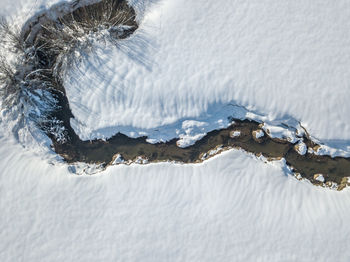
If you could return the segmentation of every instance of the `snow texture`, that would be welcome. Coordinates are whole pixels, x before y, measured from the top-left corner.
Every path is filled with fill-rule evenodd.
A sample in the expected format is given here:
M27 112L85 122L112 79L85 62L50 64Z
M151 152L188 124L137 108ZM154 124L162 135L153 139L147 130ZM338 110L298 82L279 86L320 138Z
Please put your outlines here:
M296 180L282 161L265 164L263 160L238 150L227 151L200 164L181 165L172 163L117 165L93 176L76 176L72 167L62 163L49 148L49 141L33 125L20 129L16 138L12 133L16 122L5 118L2 111L0 119L0 261L51 261L182 261L350 261L350 190L339 192L313 186L309 182ZM124 129L138 136L148 132L157 139L204 132L228 124L227 116L234 114L242 117L260 112L267 121L297 119L315 136L325 142L348 152L346 141L350 139L350 124L347 118L350 111L349 96L349 27L350 3L344 0L286 1L261 0L205 1L164 0L148 5L148 1L133 0L142 14L139 18L142 22L140 31L118 48L107 47L88 57L66 78L67 92L76 118L75 128L82 137L110 135L118 129ZM1 0L1 12L12 18L19 25L36 12L42 11L58 1L32 0ZM227 104L232 102L249 107L250 111ZM128 51L127 46L137 48Z
M99 175L89 176L77 176L68 173L66 164L51 164L42 159L40 154L34 155L32 150L24 149L15 141L1 134L0 163L1 207L0 226L0 258L2 262L27 261L182 261L348 261L350 256L349 246L350 242L348 222L350 218L350 190L339 192L313 186L305 181L301 182L291 176L286 176L279 164L269 165L241 151L228 151L201 164L191 165L177 165L170 163L139 165L119 165L111 167Z
M300 121L313 137L331 147L335 147L349 152L350 126L348 119L350 104L347 100L350 95L350 73L348 69L350 58L350 3L345 0L334 1L328 0L305 1L297 0L278 1L270 0L254 1L232 0L206 1L165 0L152 2L150 7L143 1L147 9L142 18L139 31L129 39L121 42L119 47L102 46L100 51L84 59L78 67L70 72L66 79L67 93L76 119L71 123L82 139L108 137L117 132L147 132L151 139L166 140L169 132L162 136L154 137L151 130L162 130L172 124L183 133L181 126L184 120L208 121L208 131L218 128L217 120L225 121L226 117L235 113L219 113L214 117L211 112L219 112L229 104L239 104L263 115L270 121L294 119ZM179 136L173 133L171 137Z

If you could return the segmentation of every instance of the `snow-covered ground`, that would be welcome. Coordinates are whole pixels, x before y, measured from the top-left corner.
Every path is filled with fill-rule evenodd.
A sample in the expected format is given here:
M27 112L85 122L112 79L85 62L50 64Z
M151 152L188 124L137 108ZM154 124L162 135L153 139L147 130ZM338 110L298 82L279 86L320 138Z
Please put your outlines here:
M0 141L0 187L0 258L1 262L24 261L176 261L270 261L350 261L350 234L349 230L350 210L350 190L339 192L314 186L285 175L280 167L265 164L241 151L229 151L202 164L192 165L175 165L170 163L126 166L122 165L111 167L99 175L91 176L67 175L67 165L51 165L38 156L33 156L32 150L25 150L12 140L2 137Z
M350 257L350 192L347 188L342 192L316 187L305 181L301 182L289 175L281 163L267 164L244 152L233 150L221 154L201 164L181 165L171 163L113 166L95 176L73 176L66 164L57 162L55 154L49 152L47 141L33 129L24 129L19 132L20 145L12 133L12 122L0 117L0 261L250 261L349 261ZM82 137L110 135L118 129L141 135L150 132L155 139L179 136L184 143L191 143L191 137L227 124L227 115L265 116L265 120L287 120L291 117L302 122L314 136L327 143L346 149L350 138L348 116L350 106L346 100L350 95L348 64L350 60L349 27L350 3L344 0L284 1L263 0L203 1L165 0L161 1L133 0L143 14L140 31L117 49L107 46L87 58L66 77L67 90L73 111L78 121L73 124ZM0 2L1 11L19 25L36 12L44 10L60 0L4 0ZM227 103L244 105L257 114L253 114ZM288 132L274 128L277 133L284 134Z
M213 1L159 0L147 8L138 33L120 44L119 49L106 45L95 54L83 59L76 69L71 71L66 80L67 93L76 119L71 123L81 138L107 137L119 131L126 133L147 133L152 137L152 130L159 130L172 123L182 134L186 133L181 127L184 120L197 120L207 122L208 129L218 128L217 120L225 121L227 104L231 103L245 106L254 111L266 116L266 120L286 120L292 118L301 122L312 136L331 146L349 150L350 128L348 117L350 106L347 100L350 96L350 73L348 69L350 58L350 5L348 1L317 0L313 1L292 0L282 1L269 0L255 1L238 0L232 1L223 0ZM225 111L214 115L211 113Z

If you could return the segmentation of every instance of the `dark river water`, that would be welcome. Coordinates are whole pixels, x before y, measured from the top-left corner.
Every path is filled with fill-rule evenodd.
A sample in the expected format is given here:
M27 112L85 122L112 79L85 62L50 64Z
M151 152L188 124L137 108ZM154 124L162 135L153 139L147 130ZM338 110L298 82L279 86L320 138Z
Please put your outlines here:
M50 20L49 16L42 14L29 20L22 35L26 39L28 46L33 46L38 50L36 56L39 63L32 65L33 70L44 70L49 73L45 76L45 82L50 81L53 88L49 90L56 98L59 106L50 113L50 118L60 120L65 130L66 142L59 141L42 123L41 127L53 141L53 149L69 163L80 162L102 164L106 166L112 163L117 154L120 154L125 161L132 161L141 156L150 162L165 161L174 161L184 163L195 163L203 161L210 156L210 151L219 148L223 150L233 148L240 148L248 152L271 160L284 158L287 164L296 173L316 184L320 184L315 178L315 174L323 174L326 182L334 182L340 185L340 189L345 185L345 181L350 172L350 158L321 156L310 153L301 156L294 148L295 144L280 139L272 138L266 133L259 140L253 135L253 131L260 130L259 123L254 121L233 119L232 125L224 129L211 131L204 137L193 145L182 149L176 145L177 139L163 143L151 144L146 141L146 137L132 138L119 133L107 140L82 141L73 130L70 124L70 119L74 117L71 112L62 79L57 77L57 69L61 69L58 60L60 53L60 43L64 45L65 36L71 41L75 40L64 34L60 34L60 29L76 23L83 25L83 29L87 32L98 30L99 26L95 26L100 22L105 27L111 27L121 25L126 25L128 29L121 32L111 29L111 36L120 39L128 37L138 28L135 11L122 0L106 0L93 4L79 5L80 1L74 6L70 6L70 13L62 13L58 20ZM306 137L302 137L304 143L309 147L317 146ZM240 135L236 137L231 136L232 131L239 131ZM44 29L50 25L54 30ZM56 10L62 10L57 5Z

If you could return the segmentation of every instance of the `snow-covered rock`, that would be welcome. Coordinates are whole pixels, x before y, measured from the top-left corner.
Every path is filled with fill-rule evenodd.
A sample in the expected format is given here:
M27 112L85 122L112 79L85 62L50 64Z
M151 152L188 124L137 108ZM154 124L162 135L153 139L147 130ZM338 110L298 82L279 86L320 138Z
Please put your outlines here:
M324 175L320 174L315 174L314 177L315 180L320 182L322 183L326 182L325 181Z
M241 131L237 130L234 130L230 132L230 137L232 138L239 137L241 135Z
M295 178L299 180L302 180L303 178L301 174L299 173L294 173Z
M142 156L140 156L136 158L134 162L137 164L143 164L141 165L147 164L149 163L148 159Z
M298 133L299 137L303 131L304 130L300 130L300 125L293 126L291 129L291 127L283 126L278 126L274 125L271 123L263 123L262 128L270 137L275 138L283 139L288 141L292 143L295 143L300 139L296 137Z
M301 141L293 147L295 148L294 149L301 155L305 155L307 152L307 147L305 143Z
M116 156L115 154L113 161L112 160L112 165L116 165L124 163L125 161L121 154L117 154Z
M260 129L252 131L252 133L254 140L258 141L256 142L261 142L261 140L265 135L264 131Z

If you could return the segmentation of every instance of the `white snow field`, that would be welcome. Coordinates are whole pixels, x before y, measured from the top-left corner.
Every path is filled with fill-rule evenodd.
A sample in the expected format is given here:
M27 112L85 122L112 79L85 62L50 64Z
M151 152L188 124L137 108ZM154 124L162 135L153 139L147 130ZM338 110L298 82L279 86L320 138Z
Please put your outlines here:
M51 165L30 150L23 149L15 140L1 137L0 160L0 262L25 261L85 261L202 261L255 261L350 261L350 233L349 229L350 213L350 190L339 192L317 187L285 175L280 167L266 164L240 151L229 151L202 164L192 165L175 165L170 163L126 166L122 165L111 167L99 175L89 176L68 175L66 164Z
M311 1L297 0L276 1L272 0L249 1L243 0L192 1L182 0L159 0L146 8L138 33L120 44L119 48L104 45L93 55L84 58L66 79L66 87L72 110L76 118L71 124L82 139L90 139L98 137L108 137L119 131L130 134L146 134L159 139L152 131L156 129L162 132L164 127L173 124L183 136L187 132L181 128L184 120L196 120L207 122L204 132L218 127L217 120L225 121L228 114L227 105L231 103L245 106L254 111L266 116L266 121L277 120L283 121L292 118L301 122L313 137L330 146L342 148L349 152L350 124L348 117L350 110L350 73L349 69L350 53L350 4L348 0L315 0ZM202 134L203 130L198 130L196 134Z
M183 165L170 163L113 166L95 176L78 176L69 172L69 166L57 160L57 156L49 150L48 142L33 127L22 129L16 138L12 132L13 122L0 115L0 262L75 261L197 261L269 261L331 261L348 262L350 258L350 189L339 192L314 186L305 181L300 181L290 176L282 163L267 163L239 150L228 151L200 164ZM211 129L226 125L226 117L232 114L246 114L244 110L228 106L228 103L239 104L266 116L266 120L284 121L290 118L300 120L311 134L327 144L347 150L350 126L347 117L350 113L349 96L350 73L347 69L350 61L349 29L350 2L343 0L304 1L246 0L189 1L179 0L132 0L140 12L141 27L138 33L121 44L118 49L107 45L83 60L66 78L67 90L72 109L78 120L72 124L82 138L110 136L119 129L139 135L153 131L152 135L156 139L180 136L184 145L191 143L193 138ZM43 11L60 0L0 0L0 12L20 25L36 12ZM154 129L162 134L156 137Z

